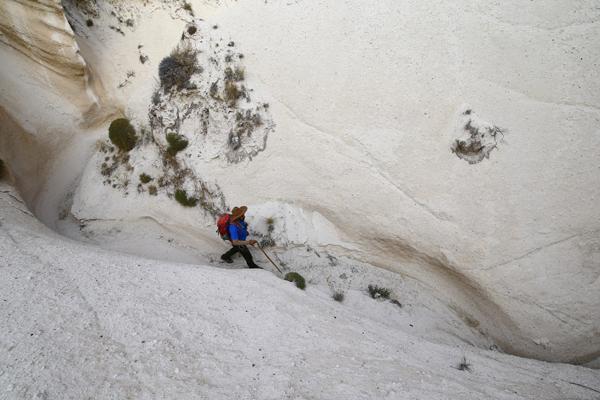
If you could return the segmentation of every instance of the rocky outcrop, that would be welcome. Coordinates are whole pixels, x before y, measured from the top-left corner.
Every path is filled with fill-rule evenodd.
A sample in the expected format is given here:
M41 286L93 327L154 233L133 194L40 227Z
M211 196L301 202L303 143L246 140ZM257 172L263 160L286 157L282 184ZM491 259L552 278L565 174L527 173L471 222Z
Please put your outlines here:
M72 81L80 81L84 86L86 71L86 65L84 61L79 55L74 35L64 15L60 0L23 0L21 1L5 1L0 4L0 42L4 45L12 48L42 67Z

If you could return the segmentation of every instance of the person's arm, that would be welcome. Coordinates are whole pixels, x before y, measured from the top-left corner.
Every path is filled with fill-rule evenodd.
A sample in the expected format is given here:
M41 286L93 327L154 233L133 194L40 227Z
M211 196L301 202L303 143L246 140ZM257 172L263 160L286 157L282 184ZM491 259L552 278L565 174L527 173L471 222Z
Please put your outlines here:
M250 240L231 240L231 243L236 246L241 245L253 245L257 243L257 241L252 239Z

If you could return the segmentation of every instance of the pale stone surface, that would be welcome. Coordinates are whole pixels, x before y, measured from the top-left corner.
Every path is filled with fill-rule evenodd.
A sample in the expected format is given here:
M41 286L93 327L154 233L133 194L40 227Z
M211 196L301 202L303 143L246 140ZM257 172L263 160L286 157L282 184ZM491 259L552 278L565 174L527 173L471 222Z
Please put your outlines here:
M333 226L338 237L311 235L309 245L418 279L450 306L478 321L479 329L509 352L542 359L584 363L597 358L600 347L600 82L599 12L593 1L535 3L478 1L387 1L375 2L318 0L268 3L257 1L223 3L193 2L201 35L235 41L236 51L243 53L247 84L255 90L251 97L267 102L275 127L263 150L249 162L233 165L220 158L190 160L187 164L205 179L219 184L229 204L256 204L256 219L274 216L285 221L289 204L295 210L286 229L320 226L312 222L300 223L297 216L319 216L328 228ZM43 80L30 86L56 107L37 107L33 90L19 96L25 84L12 83L2 90L1 104L32 136L62 137L55 129L62 123L76 144L56 158L73 166L58 178L55 173L32 206L48 225L54 223L66 190L76 191L73 213L81 219L141 218L148 215L160 223L178 226L182 230L213 233L212 220L197 210L180 210L167 197L125 196L101 184L96 157L88 164L79 186L78 179L94 138L105 138L107 123L94 130L81 130L82 109L54 103L53 84ZM106 91L99 98L109 99L137 124L146 124L159 61L175 47L191 17L180 10L165 10L157 3L147 8L125 7L137 20L123 36L107 27L111 18L104 8L95 27L77 37L82 54ZM480 126L498 126L507 132L492 151L472 165L451 152L453 144L465 133L465 110L470 109ZM200 139L187 150L191 153L211 151ZM285 243L308 244L302 235L291 234ZM2 58L17 66L14 55L2 46ZM139 63L139 44L150 58L150 63ZM155 153L141 150L140 159L146 157L150 166ZM3 84L17 67L3 68ZM119 89L129 69L136 77ZM16 150L3 142L2 157ZM205 250L215 245L210 239L202 239ZM175 99L177 107L185 104L185 99ZM274 201L281 205L264 207Z

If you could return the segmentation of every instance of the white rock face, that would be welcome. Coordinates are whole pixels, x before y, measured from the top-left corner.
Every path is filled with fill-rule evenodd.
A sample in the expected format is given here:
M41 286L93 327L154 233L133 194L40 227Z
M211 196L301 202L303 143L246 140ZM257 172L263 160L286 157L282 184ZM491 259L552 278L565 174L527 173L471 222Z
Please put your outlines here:
M197 157L206 152L206 140L191 140L186 152L193 161L185 161L201 179L218 185L228 205L249 204L257 225L271 216L290 232L278 238L280 247L308 244L421 281L460 314L473 321L506 352L548 360L587 363L597 358L600 351L600 80L597 66L600 62L600 12L593 1L538 3L476 1L385 1L365 3L357 0L276 2L252 1L223 5L209 13L205 2L193 2L197 20L177 10L169 19L159 7L136 8L134 25L122 35L109 28L109 15L100 13L100 22L78 38L83 54L108 92L137 126L146 125L159 62L176 46L188 23L198 24L200 37L234 41L236 50L244 54L245 81L254 91L251 97L269 105L269 115L275 125L260 152L239 164L226 157ZM80 219L140 218L147 214L159 222L213 233L212 220L199 209L181 209L164 193L154 198L135 192L136 179L130 181L129 195L102 183L97 154L87 167L74 200L73 213ZM1 106L20 108L19 124L32 117L13 101L18 89L10 86L3 94ZM144 168L160 168L160 160L152 158L156 152L140 149L135 157L146 158ZM311 228L323 227L330 233L322 241ZM189 136L202 127L199 120L187 127ZM135 71L135 77L122 87L127 70ZM139 63L140 50L149 55L150 63ZM93 132L93 137L105 138L106 126ZM205 90L211 82L195 76ZM191 93L187 105L200 100ZM74 114L65 117L76 128ZM133 177L143 172L135 163ZM42 193L55 194L56 186ZM154 28L160 15L161 30Z
M107 116L115 113L113 106L104 105L99 97L104 94L101 84L93 79L87 64L80 54L76 38L64 14L60 0L27 0L23 1L4 1L0 3L0 59L2 63L0 78L2 85L0 92L0 155L11 167L13 176L26 200L31 204L46 200L37 197L43 185L50 177L47 173L52 160L66 147L75 134L81 134L82 129L102 123Z

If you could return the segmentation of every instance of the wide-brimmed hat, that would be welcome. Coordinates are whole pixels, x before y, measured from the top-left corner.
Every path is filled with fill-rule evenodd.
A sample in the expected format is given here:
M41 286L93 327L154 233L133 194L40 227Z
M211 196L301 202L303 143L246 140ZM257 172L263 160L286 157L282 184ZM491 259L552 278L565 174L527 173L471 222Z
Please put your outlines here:
M243 206L239 207L235 207L232 209L231 216L230 220L233 221L243 216L247 210L247 208L246 206Z

